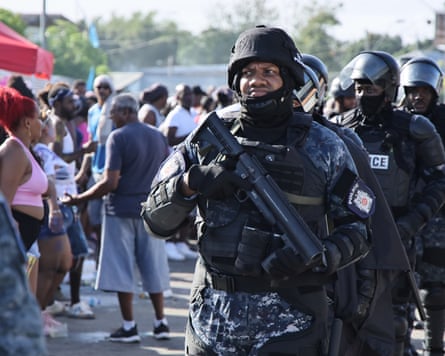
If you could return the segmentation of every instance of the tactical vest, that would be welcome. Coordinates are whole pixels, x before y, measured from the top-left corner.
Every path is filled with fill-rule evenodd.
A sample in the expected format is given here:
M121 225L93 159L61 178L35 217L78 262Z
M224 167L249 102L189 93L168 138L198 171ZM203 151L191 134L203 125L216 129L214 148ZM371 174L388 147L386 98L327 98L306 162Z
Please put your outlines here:
M429 115L431 122L433 123L442 139L443 142L445 142L445 104L439 104L434 107L431 116Z
M415 174L416 156L415 142L409 135L409 116L404 113L394 112L390 122L385 122L385 125L379 126L358 126L356 130L369 154L370 165L378 179L388 203L391 208L396 210L406 208L411 199L413 180Z
M268 242L264 252L265 257L274 249L283 246L278 231L272 226L268 225L252 203L248 200L237 199L233 197L224 201L212 201L207 200L198 202L203 213L198 219L198 234L201 254L208 268L220 273L234 275L241 274L234 266L239 243L246 228L250 231L255 230L259 236L266 236ZM300 146L282 145L270 145L259 142L255 142L244 139L239 139L246 152L255 156L287 196L290 201L317 236L327 236L327 230L325 220L325 207L324 200L326 183L325 174L315 167L311 160Z

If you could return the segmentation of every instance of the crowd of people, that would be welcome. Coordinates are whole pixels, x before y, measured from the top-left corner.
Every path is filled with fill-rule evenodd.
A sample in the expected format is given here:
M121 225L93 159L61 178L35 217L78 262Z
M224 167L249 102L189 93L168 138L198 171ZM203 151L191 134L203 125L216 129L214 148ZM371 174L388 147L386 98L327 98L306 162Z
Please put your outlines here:
M153 337L168 340L170 331L163 302L171 293L168 261L197 260L186 329L185 355L375 355L412 356L418 354L411 343L411 329L418 324L425 328L424 355L442 356L445 321L444 211L445 195L444 104L440 103L443 73L431 58L416 57L401 66L391 54L380 51L361 51L330 81L328 68L317 56L301 52L287 33L279 28L259 26L241 33L233 46L228 67L227 86L205 90L198 85L178 83L172 96L164 84L155 83L138 93L117 93L109 75L96 76L92 91L87 91L85 81L51 83L35 95L17 75L0 92L0 123L4 131L0 152L0 188L7 206L12 233L30 293L34 294L40 313L41 330L28 335L35 350L44 355L43 337L68 336L67 326L55 318L60 312L74 318L93 319L96 315L79 295L84 260L91 253L97 265L96 288L116 293L123 323L107 337L111 341L129 343L141 341L133 308L134 287L140 279L154 309ZM60 285L67 274L71 285L67 304L59 300ZM423 322L416 315L416 309L427 315ZM87 241L95 241L95 250L90 252Z

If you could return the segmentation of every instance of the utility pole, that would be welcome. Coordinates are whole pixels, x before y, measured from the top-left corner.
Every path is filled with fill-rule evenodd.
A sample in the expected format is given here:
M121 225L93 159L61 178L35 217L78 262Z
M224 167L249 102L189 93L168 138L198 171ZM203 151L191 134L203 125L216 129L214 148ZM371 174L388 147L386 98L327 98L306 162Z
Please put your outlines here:
M41 0L43 1L42 6L43 4L42 11L40 17L40 37L41 47L44 49L46 49L46 39L45 35L46 25L46 0Z

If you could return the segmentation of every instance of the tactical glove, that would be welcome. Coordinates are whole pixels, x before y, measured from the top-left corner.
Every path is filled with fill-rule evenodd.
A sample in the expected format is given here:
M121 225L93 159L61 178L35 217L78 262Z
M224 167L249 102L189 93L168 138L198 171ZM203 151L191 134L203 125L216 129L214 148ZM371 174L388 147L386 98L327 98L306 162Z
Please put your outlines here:
M196 165L191 166L188 172L188 184L191 189L198 192L208 199L222 200L233 195L238 189L245 190L250 189L251 185L248 181L243 179L234 172L226 168L222 164Z
M359 269L357 273L358 275L358 287L357 308L355 313L352 318L356 324L359 328L367 318L369 313L370 306L375 293L376 287L376 274L375 270L367 269Z
M408 214L410 215L400 217L396 222L397 227L403 244L407 250L411 248L413 243L413 238L416 233L420 230L424 222L420 216L421 215L414 213Z
M289 247L286 246L276 250L265 259L263 260L262 265L263 269L270 275L274 278L279 279L286 277L295 276L301 274L309 268L305 264L300 254L296 252Z

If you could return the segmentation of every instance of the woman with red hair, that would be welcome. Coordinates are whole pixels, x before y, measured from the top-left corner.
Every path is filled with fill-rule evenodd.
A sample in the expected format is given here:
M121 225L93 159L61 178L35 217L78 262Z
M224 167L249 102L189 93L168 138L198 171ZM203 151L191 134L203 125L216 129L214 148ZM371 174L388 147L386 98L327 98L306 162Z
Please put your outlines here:
M17 221L20 234L26 250L28 250L37 239L44 215L44 210L42 196L48 192L49 188L54 189L53 185L48 183L47 176L35 158L30 148L33 143L37 142L41 135L42 125L39 115L39 109L35 101L18 93L14 88L0 88L0 124L5 130L9 136L0 146L0 187L11 208L13 217ZM50 215L57 216L60 212L55 199L48 199Z

